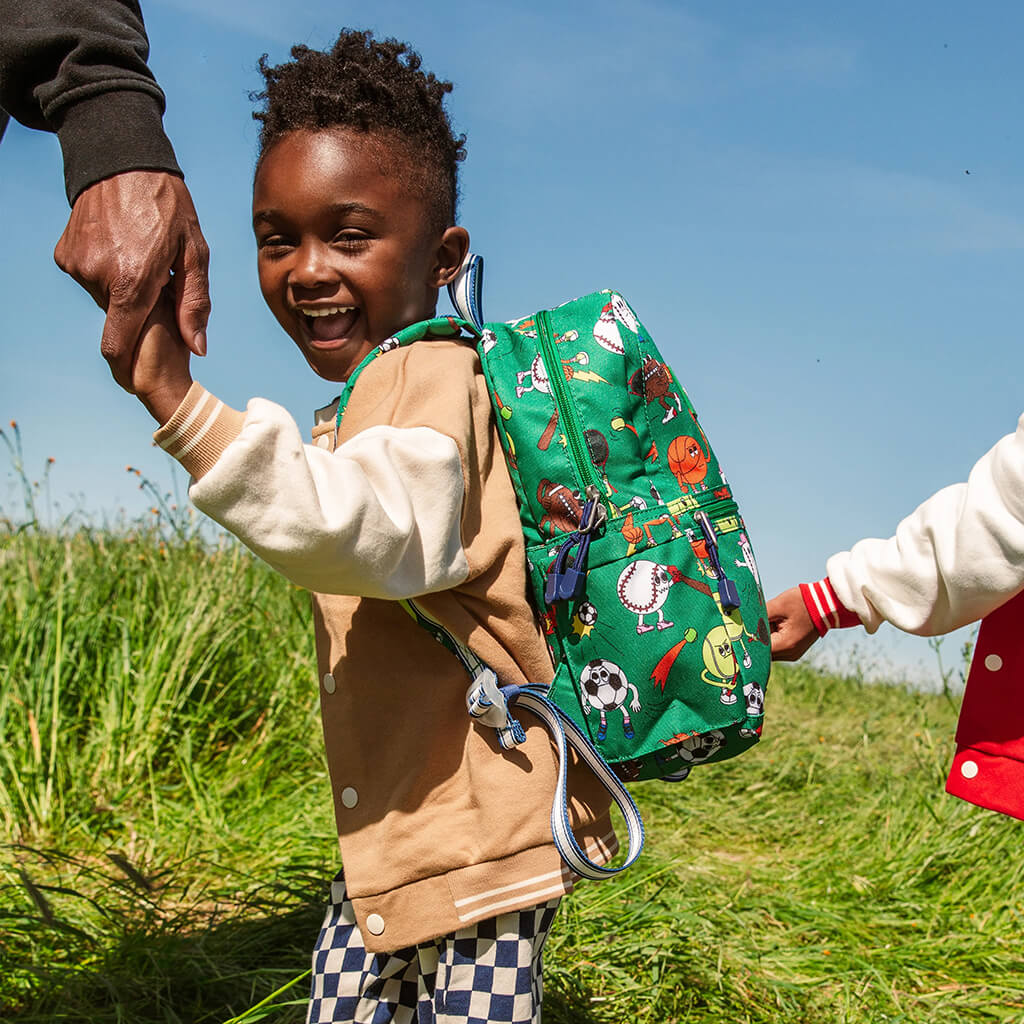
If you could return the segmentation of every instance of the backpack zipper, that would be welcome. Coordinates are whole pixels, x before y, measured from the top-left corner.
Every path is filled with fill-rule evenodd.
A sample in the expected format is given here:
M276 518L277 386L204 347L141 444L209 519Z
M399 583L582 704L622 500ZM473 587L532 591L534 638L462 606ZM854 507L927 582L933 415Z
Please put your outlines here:
M559 414L559 425L566 437L569 454L584 492L589 496L591 486L596 493L597 499L604 508L604 503L600 496L601 490L586 443L575 417L561 361L557 353L551 336L548 311L539 311L535 317L539 343Z

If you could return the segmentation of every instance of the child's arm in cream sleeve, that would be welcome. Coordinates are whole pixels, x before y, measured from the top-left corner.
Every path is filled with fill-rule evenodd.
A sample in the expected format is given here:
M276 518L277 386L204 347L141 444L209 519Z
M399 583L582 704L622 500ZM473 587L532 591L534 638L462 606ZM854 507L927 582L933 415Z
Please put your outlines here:
M465 474L459 449L452 437L427 427L401 428L384 425L369 427L332 452L303 443L298 427L285 409L264 399L251 399L244 414L227 406L190 379L186 351L165 311L152 316L141 342L134 383L136 393L161 425L154 438L191 473L190 497L197 507L238 537L259 556L292 581L311 590L393 599L444 589L463 583L470 572L460 536Z
M773 626L773 654L782 661L800 656L815 638L832 627L862 624L871 633L885 620L907 632L923 635L939 635L981 618L1024 588L1024 415L1013 433L1003 438L975 464L967 481L938 491L900 523L893 538L864 540L828 559L826 579L786 591L768 603Z

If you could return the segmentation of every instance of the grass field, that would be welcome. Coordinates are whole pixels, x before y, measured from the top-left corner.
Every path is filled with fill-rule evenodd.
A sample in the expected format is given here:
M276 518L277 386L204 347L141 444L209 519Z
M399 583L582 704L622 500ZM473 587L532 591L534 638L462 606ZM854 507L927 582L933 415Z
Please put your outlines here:
M155 515L153 525L120 532L9 530L0 534L0 838L0 1020L22 1022L282 1022L303 1020L304 974L329 878L338 867L318 717L308 598L230 544L213 545ZM956 715L951 699L856 681L856 665L845 680L802 668L777 671L770 686L765 741L742 759L700 770L677 787L650 782L635 789L650 836L644 859L620 881L582 886L564 905L546 953L546 1024L624 1022L913 1022L1024 1021L1024 824L948 798L942 790Z

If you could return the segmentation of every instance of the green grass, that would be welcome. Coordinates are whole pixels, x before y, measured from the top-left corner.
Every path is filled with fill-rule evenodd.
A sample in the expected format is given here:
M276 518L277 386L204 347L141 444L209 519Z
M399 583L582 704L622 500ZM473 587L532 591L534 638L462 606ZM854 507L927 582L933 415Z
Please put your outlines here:
M12 530L0 535L0 949L0 1021L150 1022L301 1021L308 956L337 859L320 731L308 599L231 544L211 545L162 516L130 532ZM545 1024L624 1022L897 1022L1024 1021L1024 864L1021 823L962 803L942 793L957 711L950 699L855 681L801 668L777 671L770 688L765 739L744 758L700 770L679 786L648 783L634 790L646 818L649 846L640 864L615 882L584 885L564 903L546 953Z

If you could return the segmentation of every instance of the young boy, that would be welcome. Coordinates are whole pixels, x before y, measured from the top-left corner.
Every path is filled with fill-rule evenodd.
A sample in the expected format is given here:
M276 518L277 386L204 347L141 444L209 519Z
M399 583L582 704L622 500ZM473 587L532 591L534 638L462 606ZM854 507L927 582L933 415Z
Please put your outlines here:
M187 352L165 308L152 317L135 363L134 390L161 425L154 438L192 474L191 500L289 579L313 591L323 722L343 864L314 956L310 1021L533 1021L539 1019L541 949L559 898L574 882L552 843L549 820L556 766L544 726L527 721L527 742L502 752L493 729L474 725L464 706L469 679L460 664L396 603L413 596L421 607L490 664L503 683L549 682L553 670L526 591L524 550L517 510L474 346L455 340L428 340L380 354L361 374L336 432L336 402L318 412L311 445L303 445L298 428L282 408L259 398L235 412L191 380ZM463 138L454 138L442 102L451 85L419 71L419 57L403 45L346 30L329 53L296 46L288 63L261 67L267 85L252 210L264 300L314 371L328 381L344 381L371 351L401 328L434 315L438 290L456 276L469 246L468 232L453 224ZM614 855L615 843L600 785L581 769L572 780L574 826L581 844L598 863Z

